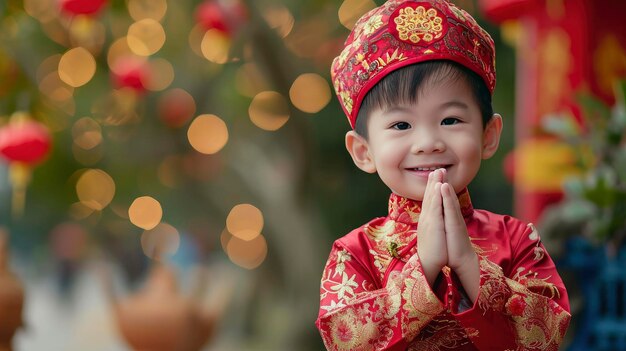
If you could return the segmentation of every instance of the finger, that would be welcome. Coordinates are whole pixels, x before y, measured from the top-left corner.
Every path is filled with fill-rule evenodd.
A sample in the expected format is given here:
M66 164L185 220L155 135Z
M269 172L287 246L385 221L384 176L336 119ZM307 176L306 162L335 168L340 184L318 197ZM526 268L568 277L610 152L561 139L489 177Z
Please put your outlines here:
M440 168L441 176L441 180L439 180L443 183L447 183L448 182L448 178L447 171L445 168Z
M460 208L460 204L452 186L448 183L442 185L441 190L443 201L444 215L444 219L446 227L455 230L459 228L464 225L464 222Z
M431 210L433 210L433 215L434 215L438 214L439 216L443 216L443 211L442 213L443 208L442 203L443 199L441 195L442 182L437 182L434 186L434 193L437 195L433 195Z
M428 176L428 180L424 195L424 197L422 203L422 210L430 208L432 203L432 199L435 192L433 191L434 186L436 182L436 176L435 172L431 172Z

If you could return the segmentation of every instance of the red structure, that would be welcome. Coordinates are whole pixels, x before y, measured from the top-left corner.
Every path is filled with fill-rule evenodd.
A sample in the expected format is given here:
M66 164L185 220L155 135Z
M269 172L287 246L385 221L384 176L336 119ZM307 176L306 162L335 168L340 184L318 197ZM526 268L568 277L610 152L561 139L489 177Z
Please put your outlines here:
M590 92L609 103L614 103L613 84L617 79L626 77L626 1L619 0L480 0L480 5L487 18L502 25L504 33L512 37L517 50L516 95L516 148L514 152L514 170L515 206L516 216L532 222L537 220L546 206L562 198L561 185L563 178L572 172L571 153L567 147L541 133L542 119L549 115L568 115L574 117L584 129L579 107L576 102L576 93Z

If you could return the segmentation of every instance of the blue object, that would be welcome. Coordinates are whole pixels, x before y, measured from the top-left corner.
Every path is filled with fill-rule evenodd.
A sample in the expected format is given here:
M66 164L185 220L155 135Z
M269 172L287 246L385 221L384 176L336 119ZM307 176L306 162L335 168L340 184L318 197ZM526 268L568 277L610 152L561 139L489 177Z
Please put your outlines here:
M616 257L607 257L604 247L596 248L588 242L586 244L581 241L586 239L578 238L567 244L568 252L567 257L562 262L565 268L569 268L577 272L577 277L581 287L585 305L580 316L575 338L568 350L573 351L581 350L598 351L626 351L626 248L622 248Z

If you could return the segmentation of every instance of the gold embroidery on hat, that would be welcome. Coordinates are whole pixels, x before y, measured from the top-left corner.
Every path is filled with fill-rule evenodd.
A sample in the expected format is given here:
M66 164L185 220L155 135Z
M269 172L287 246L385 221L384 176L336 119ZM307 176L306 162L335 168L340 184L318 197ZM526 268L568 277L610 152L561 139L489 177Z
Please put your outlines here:
M406 60L404 59L408 58L404 56L404 53L399 53L399 52L398 48L396 48L393 53L389 54L388 52L385 57L379 57L377 60L379 65L379 69L381 69L389 64L393 62Z
M443 29L443 19L437 15L437 11L433 8L427 10L422 6L418 6L417 8L407 7L400 10L397 17L394 20L398 33L399 39L417 44L421 41L430 42L441 37Z
M383 25L382 16L383 15L375 15L377 16L372 16L365 24L363 30L364 34L368 36L375 32L378 29Z
M351 113L353 108L353 101L348 91L342 91L339 93L343 103L343 104L345 108L348 113Z

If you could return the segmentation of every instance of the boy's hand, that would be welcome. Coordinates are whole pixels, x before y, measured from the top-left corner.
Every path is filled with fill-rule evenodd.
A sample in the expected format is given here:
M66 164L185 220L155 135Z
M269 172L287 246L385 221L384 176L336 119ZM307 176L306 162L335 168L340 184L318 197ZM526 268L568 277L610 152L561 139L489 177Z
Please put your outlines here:
M479 274L478 257L472 246L461 210L458 198L452 186L445 182L441 187L441 193L443 200L443 204L444 220L448 259L447 264L459 277L461 282L472 301L475 301L478 294Z
M471 244L464 219L462 215L458 198L452 186L448 182L441 185L441 192L443 200L444 223L446 236L448 259L447 264L451 269L456 270L461 267L476 255L476 254Z
M424 195L417 233L418 239L418 254L427 280L431 286L439 273L448 260L444 227L443 199L441 189L445 176L445 170L438 169L430 173Z

